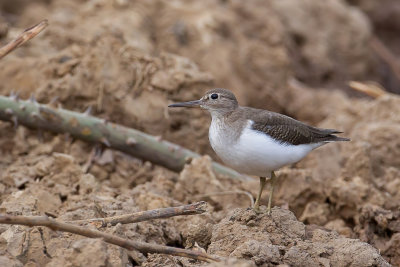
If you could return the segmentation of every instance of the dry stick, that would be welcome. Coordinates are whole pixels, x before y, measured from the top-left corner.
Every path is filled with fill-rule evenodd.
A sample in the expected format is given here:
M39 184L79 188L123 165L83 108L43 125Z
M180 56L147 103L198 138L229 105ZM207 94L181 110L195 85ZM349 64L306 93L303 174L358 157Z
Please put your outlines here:
M138 212L131 214L125 214L123 215L104 218L98 218L88 219L82 220L68 221L68 223L80 223L97 222L101 222L104 227L108 224L115 225L119 223L123 224L134 223L156 219L160 219L183 215L191 215L204 213L206 210L206 202L202 201L191 204L174 207L163 208L145 211Z
M97 118L84 113L80 113L37 103L33 98L29 101L24 101L15 96L11 97L0 96L0 120L10 121L16 124L18 123L31 128L48 131L55 133L67 133L73 137L88 142L98 144L100 143L106 146L126 153L138 158L142 159L178 172L182 170L188 159L193 158L200 157L200 155L190 150L139 131L109 122L103 119ZM233 170L215 162L212 162L213 169L216 173L224 175L228 177L248 182L251 178L244 176Z
M144 254L149 253L154 253L171 255L185 257L208 262L219 261L220 259L214 256L209 255L205 253L178 248L165 246L156 244L153 244L125 239L118 236L106 233L96 230L57 221L45 216L21 216L1 215L0 213L0 224L23 225L32 227L33 226L42 226L47 227L54 231L68 232L91 238L100 238L105 242L119 246L129 250L137 250Z
M16 38L4 46L0 48L0 59L7 55L9 53L23 44L33 38L48 26L48 20L44 20L39 23L27 29Z
M378 84L370 82L365 83L365 82L350 81L349 84L348 82L350 88L368 95L374 98L377 98L383 95L391 94L386 91Z
M252 207L254 207L254 199L251 193L250 193L246 191L237 190L235 191L231 191L213 192L205 194L197 195L194 197L198 198L202 198L216 196L220 196L236 194L241 194L245 195L249 198L251 206Z
M100 152L99 152L101 148L99 145L95 145L91 150L91 151L87 160L85 164L82 166L82 170L84 173L88 173L93 164L93 163Z
M372 48L382 60L386 62L390 67L392 71L396 78L400 81L400 63L396 58L396 57L380 40L377 36L374 36L371 40L370 44Z

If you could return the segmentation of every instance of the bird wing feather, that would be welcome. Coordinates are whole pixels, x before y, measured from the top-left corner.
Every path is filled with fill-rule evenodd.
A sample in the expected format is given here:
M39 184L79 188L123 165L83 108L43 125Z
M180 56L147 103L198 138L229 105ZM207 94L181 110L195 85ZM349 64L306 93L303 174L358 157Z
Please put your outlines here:
M340 137L333 134L342 133L334 129L324 129L310 126L285 115L264 110L255 109L251 109L248 114L252 113L251 120L255 122L252 125L252 129L265 133L282 143L286 143L294 145L339 141L349 141L349 139Z

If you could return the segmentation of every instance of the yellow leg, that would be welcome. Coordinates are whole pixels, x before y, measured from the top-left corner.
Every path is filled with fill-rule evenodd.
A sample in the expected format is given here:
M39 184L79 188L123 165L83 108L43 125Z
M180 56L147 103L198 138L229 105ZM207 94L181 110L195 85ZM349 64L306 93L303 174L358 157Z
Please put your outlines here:
M260 180L260 186L258 195L256 199L255 204L253 209L257 212L259 212L259 204L262 193L264 187L266 182L266 178L265 177L261 177L259 178Z
M274 189L277 179L276 175L275 174L273 170L271 173L271 185L269 198L267 210L267 214L270 215L271 211L271 207L272 203Z

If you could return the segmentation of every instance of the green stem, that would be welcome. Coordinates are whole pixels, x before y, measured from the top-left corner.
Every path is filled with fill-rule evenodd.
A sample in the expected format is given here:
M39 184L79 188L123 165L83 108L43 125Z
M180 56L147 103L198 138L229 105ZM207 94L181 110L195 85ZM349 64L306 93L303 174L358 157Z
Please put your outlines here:
M177 172L181 171L189 158L193 158L200 157L200 155L192 151L167 141L162 140L134 129L129 128L119 125L85 114L40 104L33 100L27 101L20 100L15 97L8 97L0 96L0 120L11 121L31 128L44 130L56 133L68 133L74 138L93 143L101 143L109 147L126 153L143 160L151 162ZM215 172L235 179L248 180L249 178L240 174L237 172L218 163L214 162L212 164Z

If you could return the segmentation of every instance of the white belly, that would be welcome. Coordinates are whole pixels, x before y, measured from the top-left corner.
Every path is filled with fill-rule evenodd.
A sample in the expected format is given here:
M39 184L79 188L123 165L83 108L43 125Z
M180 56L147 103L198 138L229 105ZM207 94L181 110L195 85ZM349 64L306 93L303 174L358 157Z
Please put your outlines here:
M216 125L210 127L209 137L211 145L216 153L227 165L244 174L268 177L270 176L270 172L278 169L286 165L294 163L302 159L312 150L324 144L324 143L305 144L299 145L282 144L265 134L249 129L252 123L250 120L248 125L243 131L237 142L230 142L225 137L224 128L220 128Z

